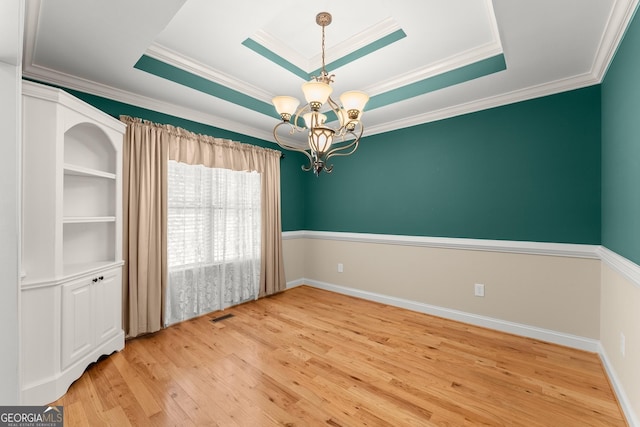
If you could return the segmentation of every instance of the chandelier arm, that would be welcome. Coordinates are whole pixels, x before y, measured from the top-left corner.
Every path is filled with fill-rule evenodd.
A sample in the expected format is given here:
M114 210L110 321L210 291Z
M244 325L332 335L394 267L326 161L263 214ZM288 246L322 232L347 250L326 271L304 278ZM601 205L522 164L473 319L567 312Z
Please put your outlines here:
M313 159L310 153L303 149L299 147L290 145L285 142L281 141L277 134L278 128L283 125L289 123L283 121L274 127L273 134L275 140L278 145L282 148L288 150L300 152L306 155L309 160L311 166L313 163ZM292 134L296 131L295 127L290 123L292 130L288 133ZM310 169L306 169L307 172ZM304 170L304 165L303 168Z
M329 96L327 100L327 103L329 106L334 112L340 121L341 121L341 118L339 113L340 111L340 107L338 103L337 103Z
M308 111L310 112L312 108L308 105L310 104L305 104L305 105L299 108L296 112L294 116L294 118L290 123L293 129L291 133L296 132L301 132L307 127L305 126L300 126L299 127L298 122L303 114L304 113Z
M352 143L347 146L341 147L338 149L331 150L325 157L326 161L327 160L332 157L343 156L348 156L352 154L357 150L359 143L359 139L357 139ZM349 152L345 153L341 152L349 148L353 148Z
M354 140L350 143L346 145L336 147L332 149L325 155L325 159L327 160L332 157L337 156L348 156L354 153L357 149L364 130L364 128L361 123L359 123L360 127L359 132L352 131L348 131L344 134L350 134L354 136ZM351 149L351 151L344 153L343 151Z

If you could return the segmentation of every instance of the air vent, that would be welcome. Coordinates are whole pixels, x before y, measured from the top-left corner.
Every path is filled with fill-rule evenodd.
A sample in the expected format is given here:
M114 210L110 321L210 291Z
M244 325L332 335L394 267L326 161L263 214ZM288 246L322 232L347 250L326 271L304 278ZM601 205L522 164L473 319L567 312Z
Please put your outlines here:
M225 320L229 318L234 317L234 315L230 313L229 313L216 318L211 319L212 322L215 323L220 321Z

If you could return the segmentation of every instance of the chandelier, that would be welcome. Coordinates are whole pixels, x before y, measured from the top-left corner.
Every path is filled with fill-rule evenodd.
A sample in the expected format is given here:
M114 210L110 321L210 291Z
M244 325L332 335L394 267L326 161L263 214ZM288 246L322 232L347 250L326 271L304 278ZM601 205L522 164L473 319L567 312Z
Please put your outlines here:
M304 171L312 170L318 176L323 170L329 174L334 168L326 162L333 156L347 156L355 152L357 148L364 129L361 119L364 107L369 99L368 95L359 91L349 91L342 94L339 98L341 105L334 101L331 97L334 74L328 75L325 66L325 27L332 22L332 15L326 12L322 12L316 15L316 23L322 27L322 68L319 76L313 76L311 81L302 84L302 90L307 103L298 109L300 101L294 97L288 96L276 96L272 101L282 121L273 128L273 135L278 145L284 149L297 151L305 154L309 160L309 164L301 166ZM303 148L289 144L278 137L278 129L284 125L289 125L289 134L293 135L299 132L308 132L308 147ZM336 126L331 127L326 123L328 116L321 111L336 115L337 121ZM304 125L300 121L300 116Z

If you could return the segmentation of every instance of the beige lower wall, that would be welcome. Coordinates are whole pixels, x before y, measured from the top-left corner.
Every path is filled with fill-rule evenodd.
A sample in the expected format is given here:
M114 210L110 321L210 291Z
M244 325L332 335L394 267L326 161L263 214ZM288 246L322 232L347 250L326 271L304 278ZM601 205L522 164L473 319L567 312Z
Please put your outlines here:
M302 238L284 240L285 274L289 282L303 278L456 310L597 340L600 335L600 260L568 257L436 248L426 247ZM485 284L485 298L474 297L474 283ZM337 263L343 263L344 273L337 273Z
M288 283L305 277L305 251L306 239L298 238L292 239L283 239L283 256L286 280Z
M602 270L602 282L600 342L608 360L609 368L615 376L614 380L618 387L624 390L627 400L626 404L632 409L633 414L640 414L640 287L629 280L603 263ZM625 355L620 354L620 333L625 334Z
M285 273L288 283L305 279L417 302L596 340L600 342L602 357L630 425L640 425L640 366L640 280L631 281L618 272L630 269L639 277L640 267L623 259L627 267L612 269L611 254L605 260L565 256L537 255L490 251L435 248L431 247L297 237L284 240ZM473 283L485 283L485 298L473 296ZM620 351L620 334L625 334L625 356ZM337 263L343 263L344 273L337 273Z

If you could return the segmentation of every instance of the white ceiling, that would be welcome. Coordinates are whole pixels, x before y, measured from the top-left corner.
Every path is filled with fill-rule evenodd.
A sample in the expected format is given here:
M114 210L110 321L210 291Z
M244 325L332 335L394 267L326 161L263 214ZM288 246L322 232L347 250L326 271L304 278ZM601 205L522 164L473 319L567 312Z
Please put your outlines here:
M321 28L314 22L317 12L329 11L334 20L326 29L326 61L347 60L329 71L335 74L334 94L353 89L365 90L373 98L363 118L366 134L374 134L491 107L600 83L639 0L350 0L320 0L313 2L278 0L216 2L209 0L27 0L23 68L24 76L272 141L271 129L279 121L274 109L265 107L275 95L301 96L302 77L283 67L283 60L308 73L320 67ZM492 70L475 79L431 86L456 72L496 57L503 59L506 69ZM137 62L142 58L173 71L182 70L188 81L198 81L199 86L165 76ZM269 58L258 53L260 48L272 52Z

